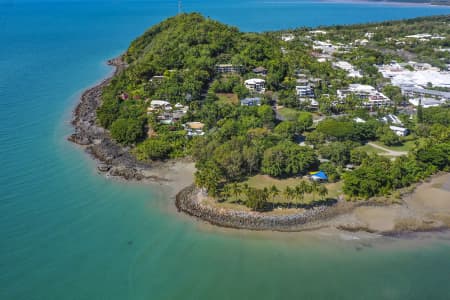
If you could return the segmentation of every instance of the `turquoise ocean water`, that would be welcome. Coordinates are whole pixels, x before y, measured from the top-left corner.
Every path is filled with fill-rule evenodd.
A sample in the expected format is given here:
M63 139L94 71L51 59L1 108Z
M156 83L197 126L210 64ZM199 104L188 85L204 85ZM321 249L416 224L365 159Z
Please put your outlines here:
M162 187L116 182L97 174L93 163L83 151L65 140L71 130L69 122L71 113L83 89L99 81L111 72L104 61L121 53L131 41L148 27L177 12L177 1L54 1L24 1L0 0L0 299L302 299L450 299L450 242L443 237L437 238L426 235L414 240L348 240L349 236L318 234L268 234L217 229L194 221L175 212L171 199ZM198 11L246 30L257 31L309 25L351 23L450 13L450 8L377 4L351 4L304 1L195 1L184 2L185 11Z

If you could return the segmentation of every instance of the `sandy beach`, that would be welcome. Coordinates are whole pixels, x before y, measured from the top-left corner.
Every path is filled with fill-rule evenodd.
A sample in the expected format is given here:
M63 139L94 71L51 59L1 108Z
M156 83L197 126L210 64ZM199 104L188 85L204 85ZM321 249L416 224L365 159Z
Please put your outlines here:
M122 146L114 141L110 136L108 131L97 125L96 121L97 117L96 112L97 108L101 105L101 95L103 87L109 83L112 77L116 75L128 66L119 57L108 61L108 64L116 68L113 75L92 88L86 90L82 95L79 103L74 111L72 123L75 129L74 133L68 137L68 140L79 145L96 160L98 171L104 174L108 177L146 182L153 182L170 184L171 189L178 191L192 183L195 170L194 164L188 160L181 160L162 162L145 162L139 161L129 152L131 148Z
M414 192L403 197L401 203L382 207L358 207L349 214L341 216L336 221L335 226L352 230L362 230L372 232L376 232L389 235L404 232L412 232L425 231L444 230L450 228L450 190L447 188L450 183L450 173L443 173L433 177L428 181L418 185Z
M176 196L176 205L178 210L218 226L240 229L280 231L299 231L332 228L354 232L359 231L392 235L408 232L444 230L450 228L450 173L442 173L433 177L429 181L419 184L414 192L403 197L399 204L381 205L373 201L361 202L349 202L341 201L331 206L320 206L309 209L295 209L283 212L263 213L248 211L244 207L240 210L215 207L203 199L201 193L193 186L195 166L192 161L184 160L161 162L140 162L130 153L129 149L114 142L107 131L96 124L96 109L101 103L101 90L112 78L108 78L100 84L87 90L83 95L74 113L73 125L76 131L68 139L84 148L97 162L97 170L109 177L163 184L166 188L170 199ZM116 68L115 75L126 67L119 57L108 62Z
M318 207L311 209L296 209L286 210L282 213L262 213L250 211L244 207L238 210L214 205L198 190L192 186L181 191L177 196L176 204L178 209L192 216L217 226L239 229L256 230L265 230L286 232L301 231L314 231L326 229L335 229L353 232L362 232L393 236L412 232L443 231L450 228L450 173L441 173L432 177L428 181L418 184L413 192L404 196L399 203L391 204L380 203L374 200L354 202L346 202L342 201L330 207Z

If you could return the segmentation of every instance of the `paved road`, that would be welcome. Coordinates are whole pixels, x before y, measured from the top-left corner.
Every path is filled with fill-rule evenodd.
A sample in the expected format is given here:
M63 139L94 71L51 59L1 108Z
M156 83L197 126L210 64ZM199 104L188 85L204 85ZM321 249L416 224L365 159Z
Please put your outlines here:
M373 143L369 143L367 144L375 148L385 151L387 153L380 153L381 155L394 156L394 157L403 156L408 154L408 152L404 151L394 151L383 147Z

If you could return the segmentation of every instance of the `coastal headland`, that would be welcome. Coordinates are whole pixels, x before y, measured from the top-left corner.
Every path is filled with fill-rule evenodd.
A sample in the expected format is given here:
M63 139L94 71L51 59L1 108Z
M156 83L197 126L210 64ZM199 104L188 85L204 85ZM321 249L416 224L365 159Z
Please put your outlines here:
M213 206L204 193L193 185L186 188L179 192L176 197L176 205L178 209L184 212L214 225L231 228L253 230L266 230L286 232L332 228L352 232L360 231L390 236L394 236L416 232L443 231L450 229L450 174L444 173L435 176L424 182L417 185L413 191L403 195L401 200L393 204L387 204L374 199L363 202L353 202L339 201L335 204L330 206L321 206L305 209L283 209L269 213L255 212L243 209L239 210Z
M390 235L397 235L411 232L442 231L450 229L450 202L445 200L450 198L450 174L442 173L418 185L413 192L404 195L399 203L388 205L376 201L362 202L351 202L339 201L333 206L319 206L308 209L296 209L284 210L273 213L263 213L246 210L238 210L219 208L208 203L206 195L192 183L195 169L192 162L187 161L144 163L136 160L129 150L113 141L106 130L96 125L96 110L101 102L101 92L104 85L108 84L111 78L107 78L99 84L84 92L74 112L73 124L75 131L67 140L82 146L96 160L98 170L106 176L148 182L172 183L175 189L180 189L175 198L175 204L178 210L191 216L217 226L237 229L277 231L288 232L320 229L330 227L352 232L360 231ZM126 66L119 57L107 62L116 68L114 75Z
M76 131L68 137L68 140L83 147L87 153L97 161L97 170L107 176L129 180L164 183L166 182L187 180L189 185L192 181L193 171L193 163L188 160L181 160L166 162L155 162L149 163L138 161L129 151L130 149L122 146L114 141L107 130L96 124L96 110L100 106L102 90L111 80L115 76L126 68L126 64L119 57L108 61L108 65L113 66L115 69L112 75L97 85L86 90L82 95L73 115L72 124Z
M450 228L450 174L442 172L412 185L405 183L402 187L407 187L395 201L386 201L373 197L365 201L358 201L356 196L352 201L345 201L342 190L333 191L326 199L331 201L318 202L292 207L279 206L270 210L258 209L251 209L242 205L238 209L235 203L219 203L207 190L213 190L206 180L198 187L193 184L195 168L189 154L181 158L152 159L153 152L149 151L145 159L139 160L133 148L134 142L139 142L139 137L125 145L117 142L111 135L111 123L108 130L99 125L97 113L103 102L102 94L107 86L118 76L128 68L126 54L107 62L116 69L111 77L84 92L74 112L73 125L76 131L67 139L81 146L96 160L98 171L112 177L148 182L170 183L177 192L175 204L179 211L218 226L240 229L282 231L295 231L312 230L330 227L352 232L361 231L386 235L394 235L411 232L446 230ZM253 134L262 140L268 135L273 134L274 144L268 153L282 152L296 146L296 150L291 152L308 162L302 165L303 170L296 172L305 174L313 168L318 166L319 161L312 147L300 147L292 142L303 133L306 137L311 136L313 121L310 113L306 113L311 122L303 126L303 130L287 128L284 133L280 124L286 124L294 126L292 121L276 117L269 104L264 104L268 108L266 123L246 129L246 134ZM378 163L390 166L392 160L376 158L365 153L386 149L375 144L370 148L370 143L359 149L360 165L369 157ZM134 95L115 91L109 102L112 106L119 96L124 104L130 98L143 104L148 100L141 101L140 88L136 88ZM164 108L148 107L145 116L161 117L165 117L166 106L172 108L169 102L162 100L152 100L156 104L163 103ZM152 89L168 78L174 78L178 76L174 70L169 70L162 75L153 75L149 81ZM148 117L147 141L151 142L153 137L157 136L155 128L163 128L165 119L154 126ZM210 179L216 175L207 173L216 167L210 160L203 164L204 179ZM347 108L339 112L344 120L341 124L353 126L360 121L347 120ZM199 122L190 123L202 124L201 129L192 127L186 132L203 137L203 124ZM178 128L182 135L172 134L171 139L188 140L186 133ZM286 174L270 174L278 170L269 169L272 164L267 164L265 173L279 177ZM183 143L177 144L180 149L172 148L173 156L187 147ZM384 131L383 135L395 140L399 138L389 131ZM392 102L381 93L383 105L389 106ZM286 43L294 37L290 35L282 35L281 39ZM310 93L308 97L313 96L312 90L298 89L298 93ZM147 147L158 145L149 143L139 149L143 154ZM260 67L250 71L264 73L267 69ZM237 88L253 89L249 86L236 83ZM337 70L336 76L344 78L348 75ZM340 68L330 64L325 61L332 71ZM122 119L117 117L112 123L121 124ZM171 112L171 121L176 119L175 112ZM168 157L168 152L161 152L161 157ZM232 107L237 103L227 103L223 105ZM226 194L229 190L221 189L222 196ZM108 115L104 115L104 122L108 123ZM318 190L307 192L314 196ZM238 73L242 71L238 68L231 73ZM321 198L329 193L326 188ZM330 140L338 146L343 146L334 140ZM286 148L277 148L277 142ZM277 133L274 129L275 125L280 128ZM355 190L360 188L355 180ZM217 180L215 188L220 185L220 180ZM358 190L359 196L363 196L363 191ZM160 135L168 133L164 128ZM264 93L266 88L255 92ZM231 98L220 101L235 101ZM326 147L327 143L323 141L321 146ZM209 153L202 154L209 159ZM197 95L201 95L201 85ZM249 175L254 174L250 167ZM305 192L300 195L303 201ZM297 82L306 80L297 78ZM128 116L127 120L131 122L132 118ZM266 73L259 77L266 78ZM224 68L229 65L218 65ZM308 51L303 55L311 55ZM330 118L329 122L337 122ZM370 139L379 138L374 135ZM188 68L182 72L189 72ZM224 97L222 93L215 93ZM271 102L272 98L265 101Z

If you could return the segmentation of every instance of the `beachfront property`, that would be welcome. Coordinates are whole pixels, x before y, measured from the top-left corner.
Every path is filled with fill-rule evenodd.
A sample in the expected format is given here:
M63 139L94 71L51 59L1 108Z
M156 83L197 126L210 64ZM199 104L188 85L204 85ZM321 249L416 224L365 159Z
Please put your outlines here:
M265 91L265 80L258 78L253 78L245 81L244 84L246 88L253 92L260 93L264 93Z
M338 98L342 101L349 95L354 95L358 97L363 100L363 106L372 108L373 107L378 107L387 106L391 105L391 100L386 96L382 93L378 91L373 87L369 85L355 84L350 84L347 89L341 89L337 91Z
M240 100L241 107L242 106L260 106L261 104L261 98L257 97L252 97L254 98L247 98Z
M188 134L185 134L189 137L198 136L202 136L206 133L203 130L205 125L203 123L199 122L189 122L185 124L183 124L183 126Z
M403 127L394 126L390 125L392 126L389 126L390 130L391 130L398 136L407 136L409 134L409 130L408 129Z
M241 73L242 69L242 66L238 66L231 64L219 64L215 66L215 69L217 73L230 73L232 74L237 73Z

